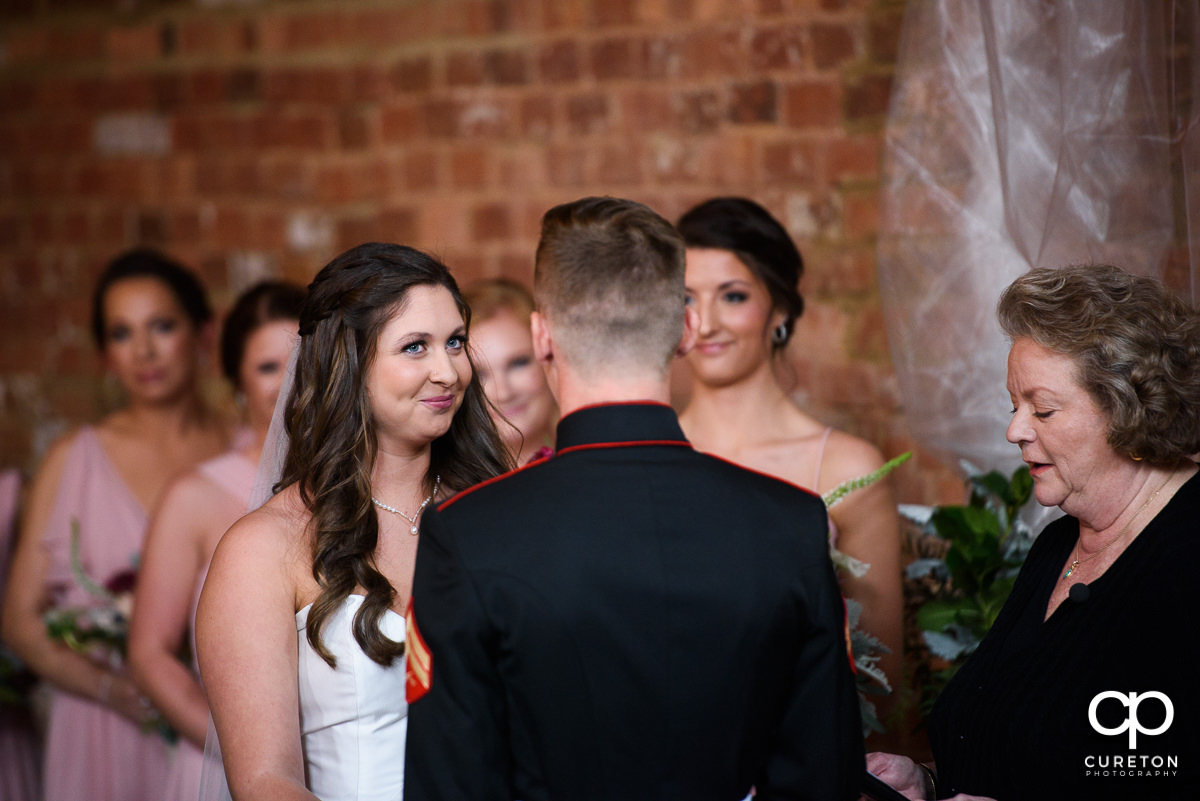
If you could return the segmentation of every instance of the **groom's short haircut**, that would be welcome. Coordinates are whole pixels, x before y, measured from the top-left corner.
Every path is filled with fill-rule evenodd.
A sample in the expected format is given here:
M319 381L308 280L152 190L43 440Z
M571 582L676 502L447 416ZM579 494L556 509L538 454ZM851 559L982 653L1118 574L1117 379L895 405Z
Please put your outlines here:
M590 197L554 207L544 214L536 259L534 291L538 309L551 323L556 346L574 369L594 375L652 371L665 376L682 336L685 307L685 247L683 239L668 221L640 202L608 197Z

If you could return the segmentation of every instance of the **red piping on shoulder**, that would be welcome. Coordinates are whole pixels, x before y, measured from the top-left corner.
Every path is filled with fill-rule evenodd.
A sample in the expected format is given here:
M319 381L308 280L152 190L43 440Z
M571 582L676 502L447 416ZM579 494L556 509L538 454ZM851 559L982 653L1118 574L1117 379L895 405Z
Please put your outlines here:
M438 505L436 509L440 512L458 500L468 495L481 488L500 481L518 473L543 464L549 461L553 457L545 457L478 483L462 491Z

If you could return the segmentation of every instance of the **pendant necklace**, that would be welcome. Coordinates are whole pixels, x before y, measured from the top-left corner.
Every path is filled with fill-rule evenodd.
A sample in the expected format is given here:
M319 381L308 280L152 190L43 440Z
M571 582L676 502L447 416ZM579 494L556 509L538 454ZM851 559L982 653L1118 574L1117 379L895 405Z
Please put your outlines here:
M1134 521L1157 497L1174 475L1173 469L1165 481L1137 511L1129 519L1116 536L1095 552L1081 559L1074 559L1061 578L1068 578L1080 564L1087 562L1096 557L1110 546L1123 537ZM1077 540L1073 553L1081 548L1081 541Z
M415 514L411 517L399 509L388 505L380 501L372 495L371 501L380 508L398 515L403 518L411 524L410 533L413 536L417 536L419 532L417 522L424 509L432 500L436 495L440 486L440 474L435 479L435 484L433 490L429 496L424 499Z

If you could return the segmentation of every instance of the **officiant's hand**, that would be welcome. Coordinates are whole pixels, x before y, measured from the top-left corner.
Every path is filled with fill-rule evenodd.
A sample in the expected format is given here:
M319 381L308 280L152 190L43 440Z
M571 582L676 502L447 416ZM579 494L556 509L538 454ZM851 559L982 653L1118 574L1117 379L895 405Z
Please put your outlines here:
M868 770L907 798L917 801L926 801L934 798L934 789L927 770L919 766L911 758L880 752L867 753L866 761Z

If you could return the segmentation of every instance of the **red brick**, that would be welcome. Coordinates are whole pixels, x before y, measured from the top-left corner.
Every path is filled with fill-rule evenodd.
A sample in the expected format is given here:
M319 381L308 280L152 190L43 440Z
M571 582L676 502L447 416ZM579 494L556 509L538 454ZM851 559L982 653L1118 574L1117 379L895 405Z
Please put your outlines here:
M750 53L750 64L752 69L757 70L800 69L803 65L806 50L804 40L804 27L797 24L790 25L773 25L761 27L754 32Z
M784 121L790 126L796 128L822 128L840 124L842 111L840 85L832 80L810 80L791 85L784 89Z
M345 93L345 101L351 103L360 103L377 102L385 97L388 93L388 79L385 71L381 68L374 66L355 66L347 70Z
M450 162L452 185L458 189L477 189L482 188L488 184L489 160L487 151L483 147L458 148L451 153Z
M386 240L379 216L373 213L368 213L359 216L349 217L339 220L337 226L337 248L343 251L367 242Z
M642 148L634 144L609 146L604 148L600 158L599 175L600 182L607 185L627 186L636 186L643 183L643 170L641 160Z
M585 94L574 96L568 99L567 109L569 130L572 134L581 135L604 133L609 130L610 125L608 96L601 94Z
M539 73L543 81L550 83L560 83L577 81L580 76L580 57L577 44L573 41L568 40L549 43L543 46L538 50L537 60Z
M447 84L452 87L463 86L476 86L485 83L486 73L483 54L476 50L464 50L447 54L446 75Z
M740 75L743 70L747 55L738 30L727 29L701 28L686 36L680 44L680 77L690 80L715 76Z
M492 50L485 55L485 70L489 81L500 86L521 85L528 82L528 70L526 57L523 52L516 50Z
M328 67L324 68L307 68L283 69L266 72L263 77L263 100L274 103L311 103L321 105L329 105L341 103L346 99L345 72L339 68Z
M661 37L646 39L610 39L596 43L591 50L592 72L598 80L631 79L661 79L677 71L679 44L670 38Z
M629 131L650 133L671 130L677 121L677 116L672 106L673 97L667 89L656 85L651 88L637 88L620 94L619 101L621 112L622 128Z
M151 77L151 83L153 98L152 105L157 111L170 112L185 102L187 89L183 76L178 73L159 73Z
M848 82L845 89L846 116L849 120L858 121L874 117L879 117L886 114L891 92L892 78L891 74L868 74Z
M706 88L685 92L679 95L671 105L675 110L679 125L686 133L701 133L715 130L724 118L723 105L719 96L713 89Z
M829 173L834 180L847 180L878 179L881 165L880 158L881 143L879 137L866 135L834 140L829 143L827 156Z
M519 192L526 193L536 191L545 186L546 180L543 169L542 148L534 146L506 153L499 161L499 185L509 192ZM518 224L524 221L518 216Z
M438 183L438 158L437 153L430 151L407 152L403 159L400 173L402 188L409 190L425 190L434 188Z
M345 110L338 115L338 139L340 146L343 150L362 150L368 148L373 142L374 118L366 113L355 110Z
M382 107L379 113L380 139L383 144L393 144L411 141L420 134L422 123L421 115L416 107L408 103L397 103Z
M400 60L394 67L391 74L391 83L395 90L404 93L420 93L429 91L432 86L432 66L430 58L426 56Z
M251 218L244 211L232 209L226 206L217 208L210 232L210 240L216 247L231 248L250 248L254 246Z
M587 21L588 0L541 0L541 9L544 28L549 30L578 29L584 27Z
M844 236L849 240L872 236L879 230L879 204L878 191L864 191L844 192L842 203L842 225Z
M421 203L418 212L418 247L438 252L442 252L458 243L465 243L471 241L471 233L464 205L459 198L447 196L434 196ZM448 261L449 266L457 272L458 264L453 261Z
M246 102L258 100L261 95L261 76L258 70L250 68L240 68L229 71L228 82L226 87L227 99L233 102Z
M105 32L101 26L90 26L57 27L48 31L44 52L51 54L58 60L66 62L79 62L99 59L104 56L105 44Z
M589 163L592 151L588 148L574 145L554 145L546 149L545 156L547 165L546 170L551 186L577 188L585 186L589 180Z
M557 124L556 103L553 96L542 94L522 98L520 105L520 118L521 132L524 137L535 140L543 140L552 136Z
M253 141L258 147L271 149L282 148L319 151L331 146L336 140L336 120L327 114L315 111L311 112L298 111L290 114L266 112L246 121L253 126Z
M278 198L291 200L312 198L315 180L312 174L313 170L312 159L297 156L273 159L259 165L264 195L269 198Z
M257 38L254 26L250 23L234 19L194 18L173 22L177 50L184 55L237 55L253 50L251 46Z
M407 244L416 242L418 234L418 215L413 209L405 207L389 207L381 211L379 217L380 234L383 241Z
M850 357L866 361L887 361L889 357L887 329L882 307L872 305L857 310L851 340Z
M325 13L297 14L284 22L284 35L283 44L286 50L290 52L326 48L339 43L344 38L344 15L338 11Z
M870 14L867 30L867 52L872 61L884 63L893 63L898 59L901 28L904 11L903 5L892 8L883 8Z
M493 94L488 96L488 99L480 98L463 104L459 120L461 132L464 136L475 137L504 138L511 136L514 132L516 109L512 108L500 98Z
M763 178L770 183L812 183L820 174L820 166L817 162L817 152L813 143L786 141L766 144L763 148Z
M135 26L114 26L108 31L107 52L110 59L116 62L143 61L158 58L162 53L161 28L155 24L143 24Z
M316 170L315 193L319 201L329 203L343 203L355 201L375 199L381 195L387 171L379 168L378 164L369 162L354 162L340 159L318 166Z
M755 83L734 85L732 92L729 113L730 121L737 124L775 123L778 114L777 87L773 81L761 81Z
M392 8L379 8L347 13L344 24L344 28L348 43L381 47L389 47L404 39L403 17Z
M847 26L841 25L816 23L812 25L811 33L814 65L820 70L838 68L855 57L855 42L853 34Z
M227 99L226 85L227 73L216 70L204 70L187 75L182 79L186 81L186 95L191 104L215 104L223 102Z
M460 132L460 119L461 109L460 104L452 100L438 99L431 99L424 102L420 118L424 121L427 135L437 138L458 136Z
M636 21L637 0L593 0L593 13L594 21L597 27L629 26Z
M476 207L472 212L471 221L473 240L483 242L505 239L510 235L513 228L510 209L507 203L491 203Z

